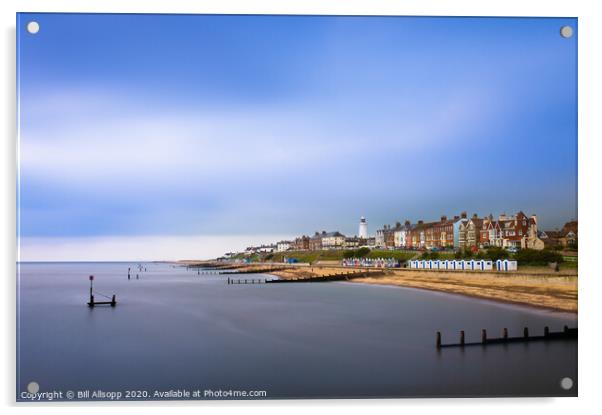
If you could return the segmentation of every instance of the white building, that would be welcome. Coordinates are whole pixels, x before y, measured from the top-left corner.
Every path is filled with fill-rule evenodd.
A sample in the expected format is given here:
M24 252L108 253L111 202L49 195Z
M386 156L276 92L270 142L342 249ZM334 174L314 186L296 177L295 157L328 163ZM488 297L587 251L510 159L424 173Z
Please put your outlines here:
M394 247L404 247L409 246L410 242L408 238L409 233L412 228L410 222L406 220L404 225L400 226L395 229L394 236Z
M321 233L322 243L322 249L336 249L343 248L345 241L345 236L336 230L335 232Z
M359 225L359 229L358 234L359 238L368 239L368 230L367 225L366 218L362 216L360 219Z
M277 251L279 252L283 252L289 250L291 247L291 242L289 241L281 241L277 243Z

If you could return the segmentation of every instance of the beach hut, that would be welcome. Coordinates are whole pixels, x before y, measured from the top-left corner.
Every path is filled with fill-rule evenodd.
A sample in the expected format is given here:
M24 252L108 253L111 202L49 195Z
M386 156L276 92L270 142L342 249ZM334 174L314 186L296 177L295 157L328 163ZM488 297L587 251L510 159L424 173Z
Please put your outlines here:
M491 270L492 268L492 261L488 260L484 260L480 259L482 260L476 260L476 265L475 269L481 271Z
M441 269L441 262L443 261L438 260L434 260L433 263L433 269L437 269L437 270Z
M455 269L458 270L464 270L465 268L465 261L463 260L455 260Z
M505 259L503 260L500 259L496 261L496 267L498 271L516 271L517 269L517 262L518 261Z
M466 262L465 260L465 265L466 269L474 271L476 269L477 265L477 261L475 260L467 260Z

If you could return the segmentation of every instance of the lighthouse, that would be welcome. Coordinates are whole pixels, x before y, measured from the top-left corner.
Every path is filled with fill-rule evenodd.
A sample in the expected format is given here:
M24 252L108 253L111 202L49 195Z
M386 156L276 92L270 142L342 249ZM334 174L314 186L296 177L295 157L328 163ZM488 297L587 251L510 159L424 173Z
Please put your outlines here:
M362 216L360 219L359 225L359 229L358 236L361 238L367 239L368 237L368 230L367 225L366 218Z

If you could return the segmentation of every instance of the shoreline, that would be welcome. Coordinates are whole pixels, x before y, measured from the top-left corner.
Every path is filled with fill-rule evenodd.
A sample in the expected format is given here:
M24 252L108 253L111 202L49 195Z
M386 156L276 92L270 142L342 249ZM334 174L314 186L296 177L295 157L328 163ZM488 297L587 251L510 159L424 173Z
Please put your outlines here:
M306 278L345 273L349 274L349 282L354 283L398 287L412 288L458 295L516 305L528 306L534 308L574 314L578 315L577 286L577 273L567 273L556 274L544 268L536 270L529 269L525 272L518 271L509 273L489 272L416 270L410 269L355 268L338 266L333 264L315 265L289 265L273 263L233 264L213 264L212 265L234 270L238 269L247 271L255 269L282 279ZM353 273L364 272L368 270L375 272L375 276L363 276L353 277ZM194 265L209 265L209 262L198 262Z

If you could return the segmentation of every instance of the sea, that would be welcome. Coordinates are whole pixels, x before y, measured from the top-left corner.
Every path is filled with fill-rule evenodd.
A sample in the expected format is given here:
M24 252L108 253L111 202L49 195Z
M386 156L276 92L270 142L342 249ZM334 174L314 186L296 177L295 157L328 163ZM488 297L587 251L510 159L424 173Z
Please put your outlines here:
M77 262L69 263L19 263L17 269L17 401L201 399L284 399L525 396L576 396L578 388L577 369L577 340L565 340L436 349L436 332L441 332L443 343L458 342L459 332L464 329L467 342L479 342L482 329L486 329L489 337L499 337L505 327L511 336L520 336L526 326L532 335L542 335L545 325L552 331L562 331L564 326L577 327L577 315L424 290L344 282L227 285L227 279L273 279L272 275L220 275L210 270L189 269L181 265L156 262ZM117 305L88 307L91 274L96 301L109 301L115 293Z

